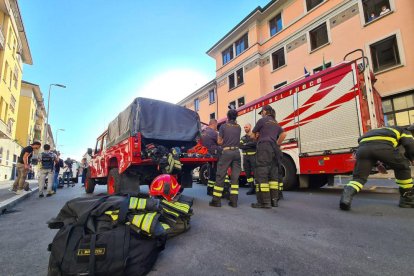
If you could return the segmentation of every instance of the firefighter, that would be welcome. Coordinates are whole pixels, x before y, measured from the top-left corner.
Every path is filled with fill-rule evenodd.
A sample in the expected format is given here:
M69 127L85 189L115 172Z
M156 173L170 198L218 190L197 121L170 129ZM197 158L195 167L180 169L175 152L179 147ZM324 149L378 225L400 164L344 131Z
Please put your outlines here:
M243 159L243 166L246 176L247 182L250 187L249 191L245 194L250 195L255 194L255 188L253 174L255 168L256 150L256 141L254 135L251 131L251 124L247 123L244 127L245 135L241 138L240 143L240 149L242 149Z
M221 150L221 148L217 143L218 136L217 127L217 120L213 119L210 119L208 127L203 130L201 138L202 145L206 147L208 151L213 157L217 158ZM209 178L207 186L207 195L213 196L213 189L216 182L216 164L211 164L209 167Z
M367 180L373 166L379 161L383 163L394 170L397 185L399 185L400 198L399 207L404 208L414 208L414 199L413 180L411 176L410 162L413 163L414 157L414 140L411 132L414 131L414 124L407 129L400 127L387 127L371 130L358 139L359 146L356 152L356 163L354 168L352 180L345 186L340 201L340 209L345 210L350 210L353 197L362 189ZM400 145L404 147L405 153L401 153L397 148Z
M287 134L274 118L275 113L272 107L266 104L259 113L263 116L256 124L253 131L258 137L256 156L256 162L255 179L257 203L252 203L251 207L256 208L271 208L272 206L276 207L279 199L278 182L278 169L279 167L278 162L282 153L279 146L283 141Z
M220 127L218 139L218 144L222 146L222 153L217 164L217 175L216 177L217 181L214 187L213 194L213 198L208 205L215 207L221 207L221 198L223 195L224 187L224 183L228 168L231 167L230 188L230 197L229 206L236 208L237 206L239 185L237 184L241 169L241 158L239 150L240 137L241 133L241 127L236 123L237 111L232 109L227 112L227 122Z

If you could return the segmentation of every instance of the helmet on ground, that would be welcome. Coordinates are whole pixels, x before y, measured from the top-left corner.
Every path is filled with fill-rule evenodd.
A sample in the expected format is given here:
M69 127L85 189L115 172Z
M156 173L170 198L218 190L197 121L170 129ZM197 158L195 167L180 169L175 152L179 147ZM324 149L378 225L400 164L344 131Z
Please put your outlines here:
M171 201L179 192L181 188L181 186L178 182L172 175L167 174L164 174L157 176L152 182L150 186L149 193L152 196L161 196L165 198L166 200Z

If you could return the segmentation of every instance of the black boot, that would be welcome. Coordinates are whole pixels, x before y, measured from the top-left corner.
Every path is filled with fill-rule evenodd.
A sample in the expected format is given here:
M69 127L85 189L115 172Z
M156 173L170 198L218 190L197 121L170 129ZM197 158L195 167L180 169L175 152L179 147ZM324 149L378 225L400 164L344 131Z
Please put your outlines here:
M268 209L272 208L270 202L270 194L268 200L268 201L269 202L265 203L263 197L264 195L265 194L259 191L256 191L257 203L252 203L251 206L253 208L263 208Z
M216 207L221 207L221 199L215 196L213 196L213 199L209 202L209 206Z
M246 195L252 195L256 193L256 191L254 183L250 183L250 187L248 191L247 190Z
M213 191L214 187L207 187L207 195L209 196L213 196Z
M400 188L399 190L400 192L400 196L399 207L402 208L414 208L414 189L412 188L408 189L404 189Z
M274 207L278 207L279 195L279 191L277 190L272 190L270 191L271 201L271 206Z
M358 193L357 192L353 187L349 186L345 186L340 200L340 209L343 210L350 210L351 207L351 203L354 195Z

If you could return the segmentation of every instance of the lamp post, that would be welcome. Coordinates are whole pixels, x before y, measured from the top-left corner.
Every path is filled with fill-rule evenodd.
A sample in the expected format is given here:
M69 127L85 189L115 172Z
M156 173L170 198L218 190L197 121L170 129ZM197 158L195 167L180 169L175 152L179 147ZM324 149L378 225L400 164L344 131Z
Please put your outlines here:
M56 151L58 151L58 132L61 131L65 131L65 129L57 129L56 132L56 136L55 134L56 140L56 144L55 142L56 146Z
M48 126L49 111L50 105L50 97L51 87L54 86L62 88L66 88L66 86L61 84L50 84L49 86L48 97L48 101L46 119L46 126ZM47 133L47 132L46 130L44 137L44 143L46 143Z

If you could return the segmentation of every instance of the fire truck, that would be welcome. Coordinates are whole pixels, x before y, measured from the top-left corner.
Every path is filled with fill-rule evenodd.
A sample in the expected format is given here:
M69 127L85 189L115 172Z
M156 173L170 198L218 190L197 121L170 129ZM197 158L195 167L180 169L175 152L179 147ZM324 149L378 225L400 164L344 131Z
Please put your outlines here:
M237 109L238 113L237 123L241 126L249 122L253 127L262 116L258 114L264 105L270 105L275 109L277 120L287 133L287 137L281 147L283 154L282 168L284 188L288 190L297 188L320 187L326 184L333 184L335 175L350 174L353 170L355 162L353 153L358 145L357 140L364 132L384 125L380 96L373 86L376 80L369 68L368 61L362 50L358 49L346 55L341 63L310 76L306 76L282 88L268 94ZM357 58L352 60L346 59L360 53ZM205 170L201 168L200 173L205 175ZM218 124L223 123L226 119L221 119Z
M187 150L195 146L199 137L201 129L200 119L197 113L184 107L161 101L144 98L137 98L109 124L107 129L97 139L95 149L89 148L88 153L91 157L85 180L85 193L93 193L96 185L107 185L107 194L122 193L138 193L141 185L148 185L161 172L157 163L148 153L150 146L153 150L156 144L167 149L177 148L181 151L178 158L182 166L180 172L174 174L183 188L192 187L192 170L208 162L213 162L217 160L206 155L192 154L187 154Z

